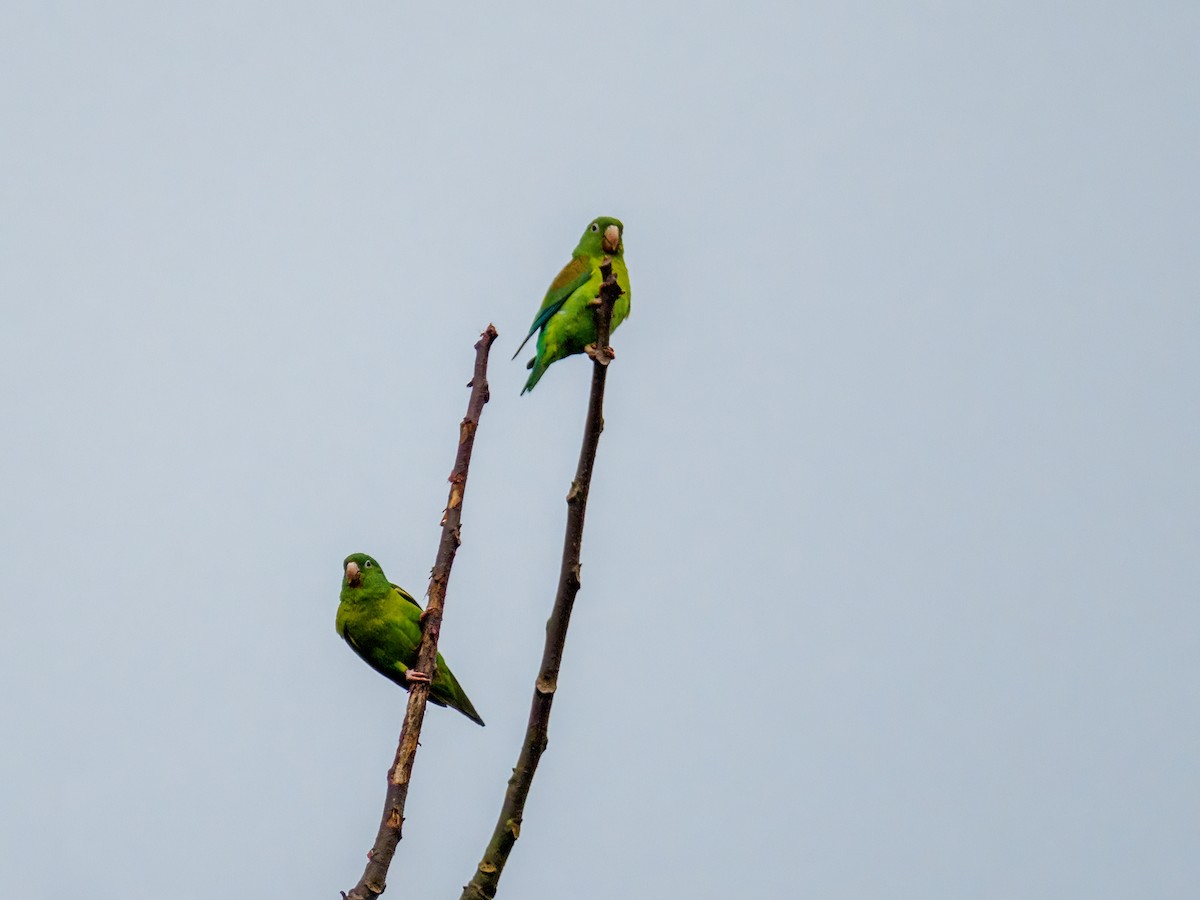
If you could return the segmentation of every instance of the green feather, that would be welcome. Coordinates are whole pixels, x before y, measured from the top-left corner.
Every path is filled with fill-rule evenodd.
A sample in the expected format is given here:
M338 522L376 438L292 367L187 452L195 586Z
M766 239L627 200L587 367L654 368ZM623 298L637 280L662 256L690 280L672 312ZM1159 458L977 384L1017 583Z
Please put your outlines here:
M537 353L527 366L532 371L521 394L533 389L552 362L580 352L597 340L592 302L598 297L602 280L599 267L606 256L611 259L613 272L623 292L614 305L611 326L613 332L630 314L630 290L628 273L623 256L623 224L613 217L600 217L590 222L568 262L551 284L525 339L514 355L514 359L534 333L538 333ZM616 226L616 247L604 245L610 226Z
M336 619L337 632L371 668L403 687L409 687L405 674L416 665L421 636L421 607L408 592L389 582L376 561L365 554L355 553L344 560L342 587ZM435 704L456 709L480 725L485 724L439 652L437 656L428 699ZM357 569L355 584L351 584L351 562Z

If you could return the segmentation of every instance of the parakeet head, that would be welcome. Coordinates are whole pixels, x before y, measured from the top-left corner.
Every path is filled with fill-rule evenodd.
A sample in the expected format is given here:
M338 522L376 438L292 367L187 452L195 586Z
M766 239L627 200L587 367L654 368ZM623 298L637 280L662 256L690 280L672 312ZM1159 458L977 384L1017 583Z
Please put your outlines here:
M612 217L598 217L588 225L575 251L574 256L599 257L605 255L621 256L623 252L623 225L620 220Z
M343 578L342 593L345 597L347 593L364 596L382 596L390 591L390 583L377 562L371 557L362 553L355 553L346 558L343 565Z

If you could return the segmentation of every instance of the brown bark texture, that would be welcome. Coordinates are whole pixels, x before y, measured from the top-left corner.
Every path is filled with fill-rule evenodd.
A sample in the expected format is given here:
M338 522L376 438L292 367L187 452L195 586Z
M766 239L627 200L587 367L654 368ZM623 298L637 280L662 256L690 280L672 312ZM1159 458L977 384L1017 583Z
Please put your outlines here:
M417 671L433 675L447 584L460 539L462 506L475 435L483 408L489 398L487 367L489 352L498 332L490 323L475 345L476 356L467 413L461 423L454 467L449 478L450 486L448 502L441 521L442 532L428 590L428 602L422 617L422 640L418 652ZM429 692L429 683L412 684L394 762L388 773L386 797L380 826L364 872L357 885L349 893L341 892L345 900L373 900L385 891L387 873L402 833L406 798Z
M613 357L609 344L612 310L622 291L611 271L611 263L607 258L601 268L603 280L595 306L597 341L587 352L594 364L586 420L577 471L567 495L567 518L559 581L554 605L548 622L541 666L535 683L527 727L517 764L509 781L496 827L473 877L463 889L460 900L492 900L496 894L500 877L520 832L525 805L538 763L548 744L548 727L572 608L580 586L580 558L586 506L599 438L604 426L603 401L608 364Z

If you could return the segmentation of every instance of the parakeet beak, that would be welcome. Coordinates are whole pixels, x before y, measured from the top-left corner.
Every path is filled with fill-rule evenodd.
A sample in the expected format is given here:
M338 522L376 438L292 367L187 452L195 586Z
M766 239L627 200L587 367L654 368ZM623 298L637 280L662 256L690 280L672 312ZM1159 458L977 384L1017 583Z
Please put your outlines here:
M620 242L620 229L615 225L609 225L605 230L602 245L604 250L609 253L616 253Z
M350 587L358 587L361 583L361 575L359 567L354 561L350 561L347 565L345 571L347 583Z

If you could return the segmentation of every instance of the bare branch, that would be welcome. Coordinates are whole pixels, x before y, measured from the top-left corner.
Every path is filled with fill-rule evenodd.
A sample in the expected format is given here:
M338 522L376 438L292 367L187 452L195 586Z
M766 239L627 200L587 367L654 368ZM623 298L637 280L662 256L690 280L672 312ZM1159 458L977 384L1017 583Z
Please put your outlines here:
M467 413L461 424L455 463L449 479L450 489L447 506L442 518L442 532L435 563L431 573L427 605L422 617L422 640L419 648L416 671L433 674L447 584L460 538L462 505L475 434L482 410L490 397L486 375L489 351L498 333L490 323L475 345L476 356ZM388 773L387 793L381 823L362 878L349 894L342 894L349 900L373 900L384 892L386 876L401 834L407 793L430 686L428 682L411 684L409 700L394 762Z
M603 280L595 310L597 341L587 352L594 362L589 402L577 472L566 498L568 509L559 582L554 605L547 627L541 667L535 684L526 733L517 764L510 779L495 830L472 880L464 887L460 900L490 900L495 897L500 876L520 832L525 804L539 760L548 743L548 725L573 604L580 585L580 557L587 500L599 437L603 429L603 400L608 363L613 357L609 343L612 312L617 298L623 293L612 273L611 260L606 258L601 267Z

